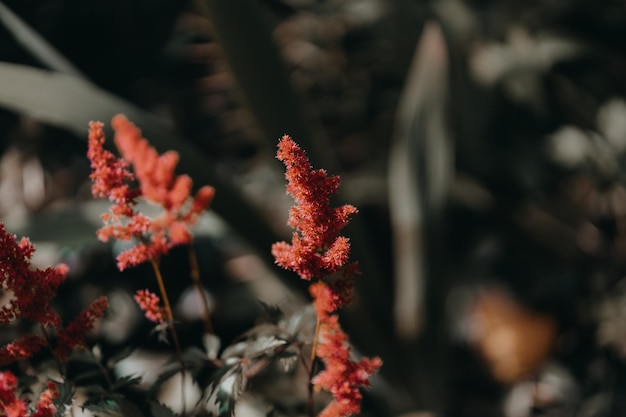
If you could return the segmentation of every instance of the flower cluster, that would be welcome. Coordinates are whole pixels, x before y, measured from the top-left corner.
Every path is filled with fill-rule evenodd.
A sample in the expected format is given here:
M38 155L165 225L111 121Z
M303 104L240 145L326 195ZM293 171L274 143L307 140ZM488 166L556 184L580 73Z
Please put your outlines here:
M97 319L103 316L108 306L108 302L106 297L102 296L94 301L89 307L82 312L71 322L67 326L56 331L57 346L55 350L56 356L60 359L65 359L70 352L77 347L84 345L84 339L88 332L91 331Z
M316 389L325 389L333 395L334 401L323 410L319 417L344 417L359 413L362 396L358 387L369 387L369 379L383 363L379 358L364 358L357 362L352 360L348 337L341 328L335 311L351 301L353 279L359 272L357 262L349 263L350 244L347 238L337 234L349 222L349 216L358 211L351 204L332 209L329 205L331 195L337 192L341 180L336 176L328 176L324 170L313 170L305 153L289 136L285 135L279 142L277 156L286 166L287 192L293 196L296 204L290 211L289 224L298 231L292 235L292 243L280 242L272 245L272 252L278 265L299 274L302 279L317 280L309 286L317 315L319 334L319 343L315 353L324 363L325 369L313 378L312 382ZM339 277L330 277L340 271Z
M12 373L8 372L0 372L0 415L8 417L50 417L54 416L57 410L52 401L58 397L58 391L55 384L51 382L48 383L47 388L41 395L36 405L35 410L31 413L28 412L28 404L24 401L18 398L16 394L17 388L17 379Z
M376 373L382 364L381 358L362 358L358 361L351 360L351 351L347 336L340 326L337 315L331 313L336 310L338 300L337 295L324 282L320 281L310 285L310 292L314 299L314 304L320 323L320 341L317 351L317 355L324 363L325 369L315 376L312 381L316 390L325 389L333 395L334 401L323 410L319 417L332 417L347 416L360 413L360 405L362 397L359 387L369 387L369 377Z
M56 327L60 321L59 317L50 306L50 302L54 297L60 284L64 281L68 270L67 266L61 265L55 268L37 269L31 269L30 260L35 250L31 242L26 237L17 242L15 236L7 232L3 224L0 224L0 289L13 292L10 302L0 308L0 323L8 323L20 317L31 319L47 327Z
M112 124L115 134L114 141L123 158L118 160L111 152L104 149L105 137L102 123L92 121L89 126L89 143L88 156L91 162L92 192L94 196L108 198L114 203L109 213L103 215L105 226L98 231L98 237L105 242L112 238L122 240L138 239L139 244L121 253L117 258L119 270L151 260L156 260L174 246L190 242L191 236L188 227L195 224L201 212L206 209L214 194L214 189L209 186L200 187L189 206L185 204L191 196L192 180L188 175L175 176L174 172L178 161L178 154L171 150L160 156L141 135L141 131L121 115L113 117ZM137 197L142 197L161 206L164 212L159 218L151 219L135 210ZM130 187L133 180L138 180L139 188ZM133 173L129 168L132 164Z
M99 299L64 328L60 326L60 317L52 308L50 303L56 295L59 285L64 281L68 271L67 266L61 265L55 268L33 269L29 262L36 248L25 237L18 241L15 236L7 232L3 224L0 224L0 289L11 294L11 298L0 310L0 324L9 323L22 318L29 319L39 323L43 328L55 328L56 342L55 353L59 359L64 359L75 347L83 344L84 337L91 329L96 319L104 314L107 304L105 296ZM30 334L0 348L0 365L5 365L31 356L49 343L41 336Z
M12 342L5 345L0 348L0 366L4 366L16 361L30 357L47 345L47 342L42 336L32 335L27 335L18 340Z
M165 313L164 308L160 306L160 298L155 294L146 289L144 290L138 290L134 297L135 300L144 312L147 319L153 322L158 323L163 323L165 320Z
M337 192L340 182L339 176L328 176L323 169L313 171L305 152L286 134L279 142L277 156L286 166L287 192L293 196L296 203L291 209L288 224L298 231L293 234L291 245L285 242L275 243L272 247L272 252L279 266L297 273L302 278L307 280L328 276L342 269L348 261L350 248L349 238L338 236L339 231L349 222L349 216L357 212L356 208L350 205L344 205L333 209L329 205L331 195Z

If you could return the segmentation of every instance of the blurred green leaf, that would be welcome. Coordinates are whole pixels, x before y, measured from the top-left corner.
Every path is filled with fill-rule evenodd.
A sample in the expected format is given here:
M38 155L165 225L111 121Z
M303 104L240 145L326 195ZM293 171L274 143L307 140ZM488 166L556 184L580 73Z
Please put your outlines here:
M269 262L274 262L267 248L278 239L260 215L250 206L230 180L218 174L214 163L201 152L178 135L173 128L154 115L123 99L102 89L87 81L76 77L12 63L0 62L0 106L16 112L26 114L58 127L64 128L83 138L87 138L88 121L93 120L109 121L116 114L123 113L141 129L144 135L159 152L174 149L180 153L180 169L192 177L196 188L205 184L210 184L218 190L211 207L218 213L240 234L256 247L260 255Z
M116 391L130 386L137 385L141 382L142 377L140 376L125 376L123 377L118 379L112 384L111 389L112 391Z
M177 414L173 412L170 408L160 403L156 402L150 402L150 409L153 417L177 417Z
M66 382L57 385L58 396L53 399L53 403L56 409L55 417L61 417L65 415L66 408L72 404L73 398L74 393L72 385L69 381L64 381Z

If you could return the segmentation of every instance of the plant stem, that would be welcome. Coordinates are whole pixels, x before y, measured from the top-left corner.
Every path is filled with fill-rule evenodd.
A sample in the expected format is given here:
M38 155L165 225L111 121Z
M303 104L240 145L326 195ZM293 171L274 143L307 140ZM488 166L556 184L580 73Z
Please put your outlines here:
M107 384L109 389L108 391L111 392L111 389L113 385L113 381L111 379L108 371L101 361L93 352L93 350L89 349L89 353L102 374Z
M210 317L210 312L207 298L200 280L199 268L197 256L196 252L192 244L189 244L189 251L190 273L196 291L198 296L201 300L203 311L202 319L204 324L205 333L213 334L213 329Z
M65 368L63 364L57 355L52 347L52 345L50 337L46 331L46 330L43 324L39 323L40 328L45 339L47 343L48 348L51 352L56 364L60 374L64 377L65 377Z
M181 390L182 394L181 398L183 407L182 411L182 415L185 416L186 412L185 383L185 369L180 342L174 326L174 320L172 311L168 296L165 288L163 278L160 271L159 265L155 259L149 259L156 276L160 292L164 305L167 317L168 325L174 344L177 358L181 368L181 376L182 380L181 385Z
M321 326L321 322L319 318L317 318L315 331L314 335L312 348L311 355L311 375L312 373L313 367L316 356L316 352L318 344L318 340Z
M309 373L309 377L308 398L307 405L309 417L314 417L313 387L312 380L314 375L316 355L316 353L321 325L321 322L318 316L316 323L316 326L314 335L312 348L311 353L311 363Z

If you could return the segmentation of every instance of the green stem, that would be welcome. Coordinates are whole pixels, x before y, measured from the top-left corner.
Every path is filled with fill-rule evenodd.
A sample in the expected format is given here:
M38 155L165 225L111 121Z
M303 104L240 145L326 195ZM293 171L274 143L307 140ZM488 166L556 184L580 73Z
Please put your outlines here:
M189 250L190 274L197 294L201 301L203 310L202 320L204 324L205 332L210 334L214 333L210 317L210 311L207 298L200 279L198 260L197 255L192 245L190 243Z
M65 369L64 365L56 354L53 348L52 347L52 343L50 337L46 331L45 326L44 328L43 324L39 323L43 336L45 339L47 343L48 348L51 352L56 364L60 374L64 377L65 377Z
M185 383L185 369L180 342L174 326L174 320L171 305L165 287L162 275L158 263L155 259L150 259L150 262L155 273L161 296L164 304L168 325L174 344L177 358L181 368L181 392L182 396L181 397L183 406L182 415L185 416L186 412Z

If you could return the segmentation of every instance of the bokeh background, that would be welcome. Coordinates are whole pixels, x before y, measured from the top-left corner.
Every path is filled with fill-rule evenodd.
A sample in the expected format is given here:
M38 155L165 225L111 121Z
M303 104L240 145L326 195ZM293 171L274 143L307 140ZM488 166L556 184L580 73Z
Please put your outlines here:
M626 188L626 3L618 0L469 1L455 0L158 0L150 1L4 0L0 5L0 218L11 232L29 236L37 245L39 265L68 262L72 272L59 298L59 308L71 317L99 293L109 294L112 308L93 339L107 355L127 345L139 346L152 361L168 346L159 345L130 297L136 289L155 287L149 267L118 273L113 259L120 246L98 243L94 233L108 204L91 200L86 151L87 123L92 119L108 123L117 112L126 114L160 152L173 148L181 154L180 171L191 175L197 187L208 183L218 189L211 211L198 225L196 243L203 280L212 299L215 330L226 342L252 326L263 313L257 299L291 312L307 301L306 285L273 265L269 245L291 236L285 222L291 201L284 193L283 167L273 158L278 137L288 133L307 150L313 164L343 178L336 204L351 203L361 211L346 230L364 274L357 279L357 302L342 314L342 321L359 353L381 356L386 364L365 397L364 416L621 416L626 414ZM201 344L201 324L186 279L169 281L185 344ZM275 386L264 394L282 405L273 415L301 415L301 404ZM163 261L164 275L188 276L187 252L182 248ZM22 330L11 327L0 332L3 344Z

